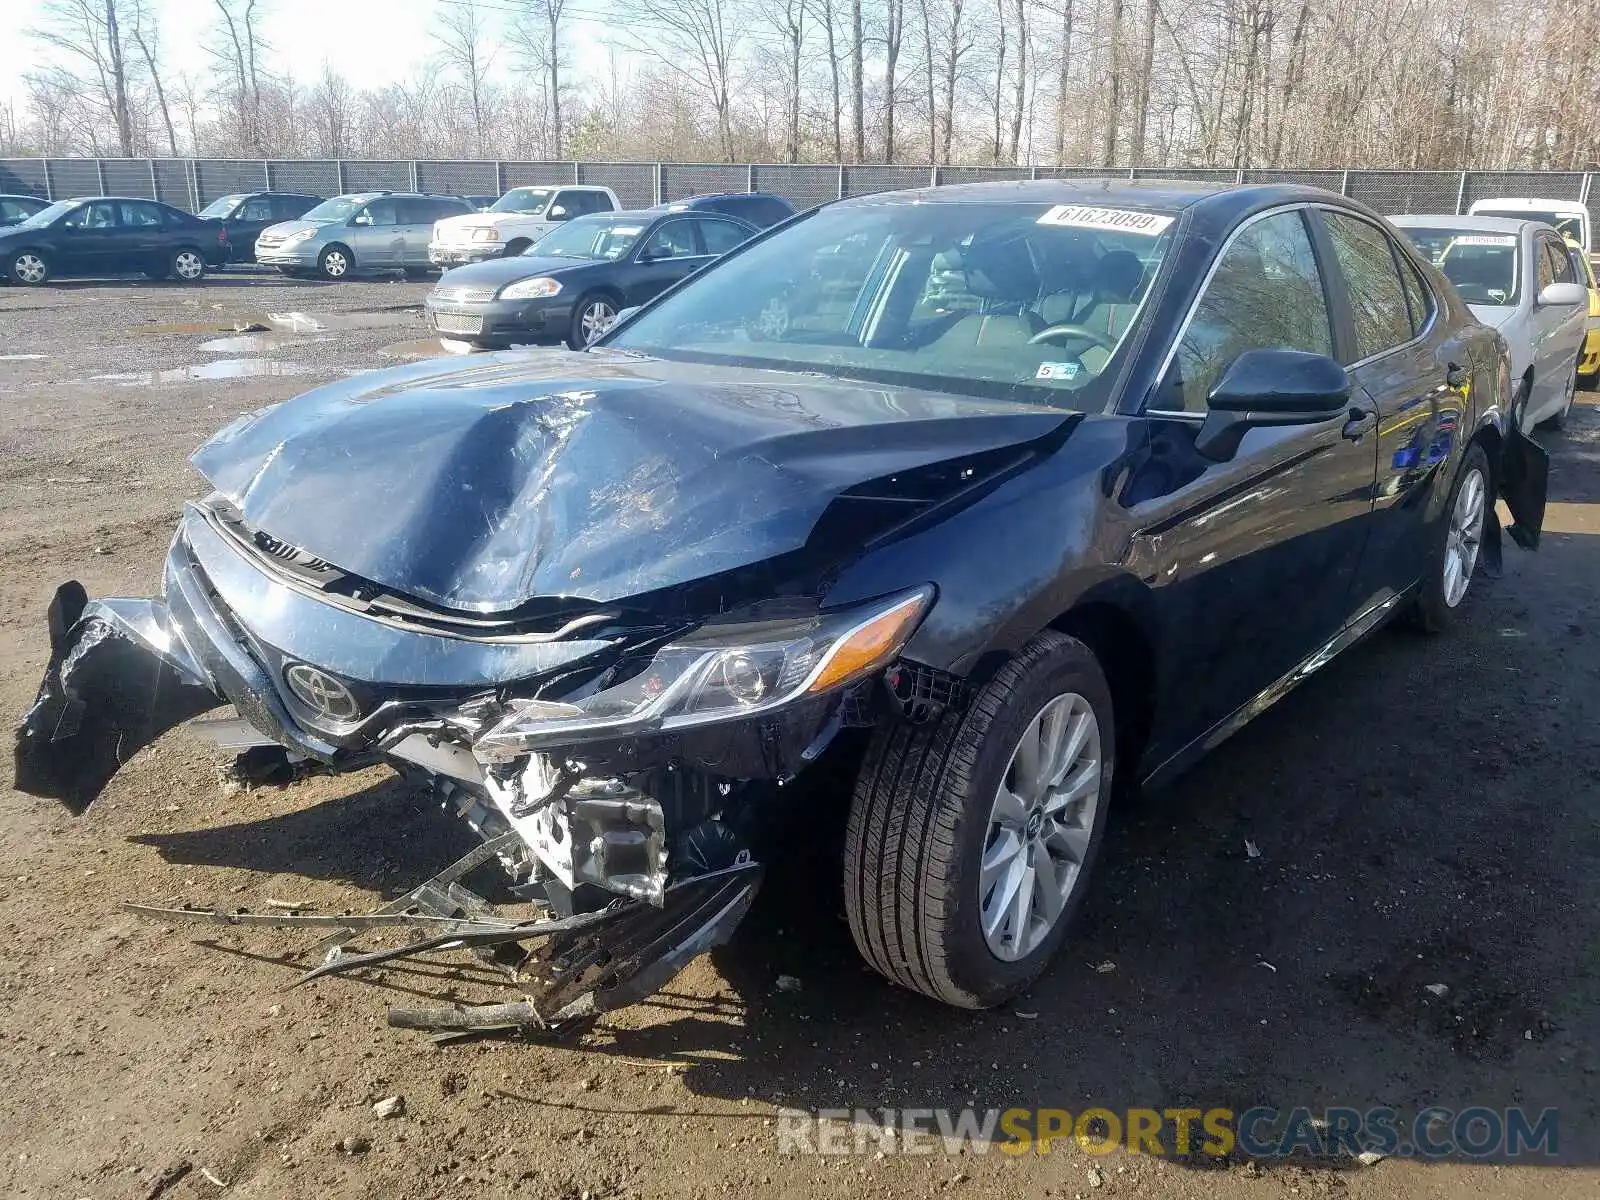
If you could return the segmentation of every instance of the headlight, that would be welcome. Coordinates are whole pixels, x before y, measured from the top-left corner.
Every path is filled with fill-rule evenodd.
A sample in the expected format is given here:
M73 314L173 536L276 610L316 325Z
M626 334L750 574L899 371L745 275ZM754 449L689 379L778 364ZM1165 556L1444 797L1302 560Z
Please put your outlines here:
M315 235L318 231L315 227L309 227L294 232L286 236L283 240L283 244L289 244L301 242L309 239Z
M473 231L472 240L482 242L496 242L500 240L500 233L498 229L494 228L481 228Z
M934 598L931 586L856 608L797 620L744 621L705 626L661 648L638 670L622 668L603 678L589 695L569 701L522 699L509 701L509 714L474 741L476 755L488 761L508 760L539 749L586 740L674 729L754 716L810 696L829 693L856 683L888 665L904 646Z
M508 285L499 293L499 298L511 300L550 297L559 294L562 285L559 280L547 277L538 277L531 279L518 281Z

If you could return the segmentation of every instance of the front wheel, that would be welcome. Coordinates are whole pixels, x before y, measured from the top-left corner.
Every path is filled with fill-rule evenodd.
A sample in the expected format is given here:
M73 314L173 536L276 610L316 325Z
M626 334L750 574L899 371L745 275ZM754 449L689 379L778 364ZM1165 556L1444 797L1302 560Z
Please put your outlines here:
M330 280L341 280L348 277L353 267L353 261L349 251L341 246L330 246L322 252L318 260L318 269L323 277Z
M48 281L50 274L48 263L42 254L32 251L23 251L13 256L8 266L8 274L13 281L24 286L39 286Z
M206 264L199 252L191 248L179 249L172 257L168 267L168 273L180 282L191 283L199 281L206 273Z
M1437 633L1449 627L1468 592L1478 560L1489 509L1492 503L1491 474L1487 456L1481 444L1473 443L1468 449L1453 486L1443 516L1433 534L1421 589L1415 605L1415 623L1426 632Z
M1106 680L1094 654L1078 640L1048 631L1035 637L978 692L962 714L948 711L928 725L890 724L878 728L857 778L846 833L844 882L846 909L854 942L870 965L894 983L964 1009L993 1007L1021 993L1044 971L1081 906L1103 837L1115 761L1113 709Z
M568 342L569 347L575 350L582 350L599 338L614 321L619 308L611 297L603 295L590 295L582 298L575 307Z

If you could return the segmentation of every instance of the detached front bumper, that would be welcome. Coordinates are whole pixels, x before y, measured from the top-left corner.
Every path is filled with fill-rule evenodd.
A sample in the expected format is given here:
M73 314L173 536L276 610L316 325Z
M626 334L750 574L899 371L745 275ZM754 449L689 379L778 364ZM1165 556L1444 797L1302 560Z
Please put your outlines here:
M257 242L254 249L256 263L263 265L311 268L316 267L321 248L321 243L304 242L291 245L274 244L267 245Z
M431 243L428 250L428 259L431 264L445 266L475 263L503 257L506 244L498 242L475 243L468 245L444 245L437 243Z

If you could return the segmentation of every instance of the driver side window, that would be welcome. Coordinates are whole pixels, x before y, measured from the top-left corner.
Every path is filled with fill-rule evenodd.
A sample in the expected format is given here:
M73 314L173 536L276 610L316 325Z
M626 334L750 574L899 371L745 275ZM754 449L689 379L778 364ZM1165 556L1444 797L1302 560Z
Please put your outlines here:
M1294 349L1332 355L1333 341L1326 296L1301 209L1267 215L1244 228L1227 246L1179 342L1169 368L1149 407L1154 411L1204 413L1209 393L1227 366L1245 350L1273 348Z

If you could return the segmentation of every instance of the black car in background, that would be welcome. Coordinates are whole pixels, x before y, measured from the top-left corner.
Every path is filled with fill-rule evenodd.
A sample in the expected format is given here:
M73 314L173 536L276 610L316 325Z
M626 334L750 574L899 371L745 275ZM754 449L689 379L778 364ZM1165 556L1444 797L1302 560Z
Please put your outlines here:
M0 194L0 227L14 224L30 216L48 206L48 201L34 196L22 195Z
M255 241L262 231L272 224L298 218L322 201L322 197L299 193L265 191L224 195L201 210L198 216L203 220L219 223L227 229L230 261L253 262Z
M622 309L640 305L759 232L753 224L713 212L652 210L588 215L560 225L520 255L489 260L448 270L426 300L429 323L443 336L467 340L482 348L502 348L514 342L560 342L579 350L600 335Z
M710 212L736 217L762 230L794 215L797 210L789 201L778 195L770 193L737 193L703 194L661 204L647 211L687 211Z
M208 268L224 265L229 258L229 236L225 225L205 220L158 201L124 197L95 197L59 200L17 224L0 229L0 268L12 283L35 287L61 275L95 276L141 272L154 279L172 277L184 282L198 281Z

